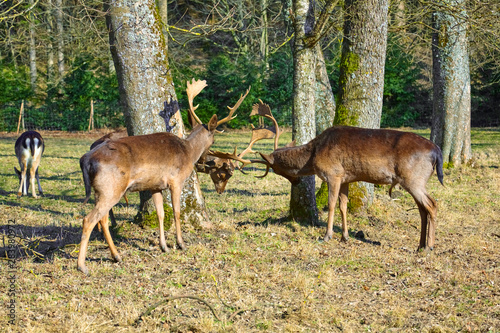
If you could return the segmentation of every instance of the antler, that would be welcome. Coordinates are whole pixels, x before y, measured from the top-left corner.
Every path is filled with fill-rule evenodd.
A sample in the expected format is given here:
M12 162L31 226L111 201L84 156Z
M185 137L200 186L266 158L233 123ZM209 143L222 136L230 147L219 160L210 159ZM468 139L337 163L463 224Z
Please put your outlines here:
M258 141L262 139L270 139L274 137L275 135L275 128L272 127L268 128L255 128L252 124L252 135L251 140L247 148L242 151L238 156L241 158L249 152L256 153L252 149L253 144Z
M258 115L269 119L273 122L276 136L275 135L275 140L274 149L276 150L278 147L278 142L281 132L278 125L276 120L273 116L270 107L259 99L260 103L256 104L253 105L252 111L250 114L250 116Z
M266 166L266 171L264 175L260 176L255 176L258 178L262 178L266 176L268 174L270 165L265 161L261 160L255 159L246 160L241 157L241 154L237 155L237 148L235 147L233 153L228 153L219 151L215 151L211 150L209 152L210 155L221 158L235 160L242 163L245 166L252 163L258 163L265 164ZM239 170L243 172L239 166L238 168Z
M243 101L249 92L251 88L251 85L247 90L245 94L240 96L240 98L238 101L232 108L228 106L228 108L230 111L229 115L226 117L222 119L217 122L217 126L228 122L236 117L236 116L233 117L234 112L236 111Z
M195 113L195 111L198 107L200 105L195 105L197 106L193 107L193 101L194 97L198 95L207 85L205 80L199 80L195 81L193 77L191 84L188 80L187 83L187 89L186 89L189 105L189 113L192 118L199 124L202 124L201 120L198 117Z

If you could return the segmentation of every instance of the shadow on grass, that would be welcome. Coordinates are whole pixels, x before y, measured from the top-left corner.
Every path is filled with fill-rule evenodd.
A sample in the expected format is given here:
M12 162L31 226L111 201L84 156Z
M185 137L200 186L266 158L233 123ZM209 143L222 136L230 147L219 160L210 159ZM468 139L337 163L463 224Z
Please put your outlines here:
M270 217L261 222L255 222L251 221L239 222L237 227L242 227L246 225L261 226L266 227L269 225L282 225L288 228L293 231L297 231L296 224L298 224L303 227L313 226L312 224L303 222L299 223L294 221L288 216L283 216L281 217ZM367 239L363 231L361 230L352 230L348 230L349 238L354 238L365 243L380 246L382 242ZM336 234L340 239L342 232L342 228L337 225L333 225L334 238ZM323 227L326 232L327 223L319 221L315 221L314 226L319 227Z
M15 222L5 225L0 225L0 236L3 240L2 247L0 247L0 258L15 258L15 260L32 259L37 263L41 263L52 260L54 255L57 254L68 259L77 259L80 244L82 229L80 226L28 226ZM102 234L96 226L92 232L89 241L89 248L97 247L100 249L107 249L109 248ZM135 240L119 235L119 228L110 228L113 240L117 248L125 240L128 242ZM105 257L91 258L88 255L86 260L92 261L113 260ZM93 240L99 240L103 244L92 244Z

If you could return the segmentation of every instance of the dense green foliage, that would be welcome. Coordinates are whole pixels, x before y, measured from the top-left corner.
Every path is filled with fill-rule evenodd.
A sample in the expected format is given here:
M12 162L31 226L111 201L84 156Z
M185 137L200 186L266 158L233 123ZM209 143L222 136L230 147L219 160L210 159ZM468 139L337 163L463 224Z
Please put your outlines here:
M420 70L415 63L412 56L404 51L397 43L393 36L389 36L386 58L383 108L381 123L381 127L390 127L413 126L415 121L419 116L413 105L415 101L416 92L420 89L418 82Z
M239 128L248 126L250 122L256 123L257 119L251 119L246 115L242 114L242 110L250 110L252 105L260 99L271 106L273 113L280 124L291 125L291 119L293 76L293 68L291 54L281 51L270 58L268 70L260 63L245 56L233 57L222 53L210 59L206 67L198 71L193 71L191 66L177 67L174 76L177 96L180 102L182 111L187 108L187 100L185 89L186 81L193 77L206 79L208 86L196 99L195 103L201 106L196 112L202 121L208 121L212 115L216 114L220 117L225 117L229 112L227 106L234 106L241 94L245 93L250 86L250 91L237 112L239 116L226 125L230 128ZM185 123L187 123L187 114L183 113Z
M86 130L89 125L90 110L92 100L94 111L94 124L95 128L123 126L123 117L119 104L119 96L117 79L115 73L109 73L108 67L103 67L99 60L88 54L76 58L71 65L72 71L66 76L65 81L53 86L48 86L46 94L35 95L30 89L27 74L23 75L17 73L22 73L10 67L3 67L0 86L7 94L2 94L0 108L0 131L13 131L17 130L17 125L21 103L25 99L24 112L24 124L26 129L34 128L55 130L74 131Z

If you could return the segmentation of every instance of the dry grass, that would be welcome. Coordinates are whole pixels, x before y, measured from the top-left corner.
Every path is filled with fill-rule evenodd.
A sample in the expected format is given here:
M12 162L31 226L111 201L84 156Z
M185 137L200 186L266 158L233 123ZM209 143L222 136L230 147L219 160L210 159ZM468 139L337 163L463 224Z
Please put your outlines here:
M196 230L186 225L182 226L188 251L172 250L166 254L160 251L157 230L143 229L130 222L135 213L139 195L130 194L131 208L121 204L115 210L119 226L114 237L124 262L113 263L103 236L94 230L86 263L92 275L86 277L75 269L82 218L91 209L91 205L82 206L84 194L78 159L99 135L44 133L47 147L41 164L40 175L46 197L37 200L30 197L16 198L18 182L12 170L17 164L13 151L15 136L4 134L0 137L1 164L0 169L0 230L6 243L7 220L15 220L16 239L18 243L16 291L16 325L7 325L7 306L11 299L7 294L8 263L2 250L0 285L1 302L0 326L8 332L236 332L361 332L500 332L500 326L500 207L500 132L496 129L473 131L474 161L470 167L445 170L445 187L440 186L434 174L427 187L439 203L436 246L433 252L416 252L420 229L419 215L411 196L400 190L398 200L391 200L387 194L388 187L377 187L373 206L364 214L349 217L351 240L346 244L340 242L339 226L335 240L323 243L326 216L323 212L321 226L300 225L288 219L289 183L273 173L261 181L252 176L264 171L260 165L248 175L236 174L222 196L216 193L207 175L200 175L207 207L214 226L211 230ZM229 150L235 141L242 147L250 138L246 132L220 134L216 140L217 148ZM174 242L173 230L169 230L166 238L171 248ZM148 308L163 301L140 320L136 321ZM353 236L362 230L367 238L359 240ZM287 132L282 142L291 137Z

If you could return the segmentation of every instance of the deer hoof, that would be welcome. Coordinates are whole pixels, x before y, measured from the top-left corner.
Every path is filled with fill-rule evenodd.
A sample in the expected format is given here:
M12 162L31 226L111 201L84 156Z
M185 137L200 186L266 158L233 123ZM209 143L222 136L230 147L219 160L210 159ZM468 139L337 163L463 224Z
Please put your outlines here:
M89 276L89 272L86 266L78 266L77 269L87 276Z
M18 192L17 195L18 200L20 197L21 199L22 193L22 192Z
M348 242L348 237L344 235L342 235L341 240L343 242Z
M115 254L117 255L113 256L113 258L115 261L116 262L122 262L122 260L119 254Z
M178 243L178 247L182 250L183 250L183 251L187 249L186 245L183 243Z
M323 240L326 242L327 242L332 239L332 236L328 234L325 235Z
M160 244L160 247L163 252L168 252L168 249L166 245L164 244Z

